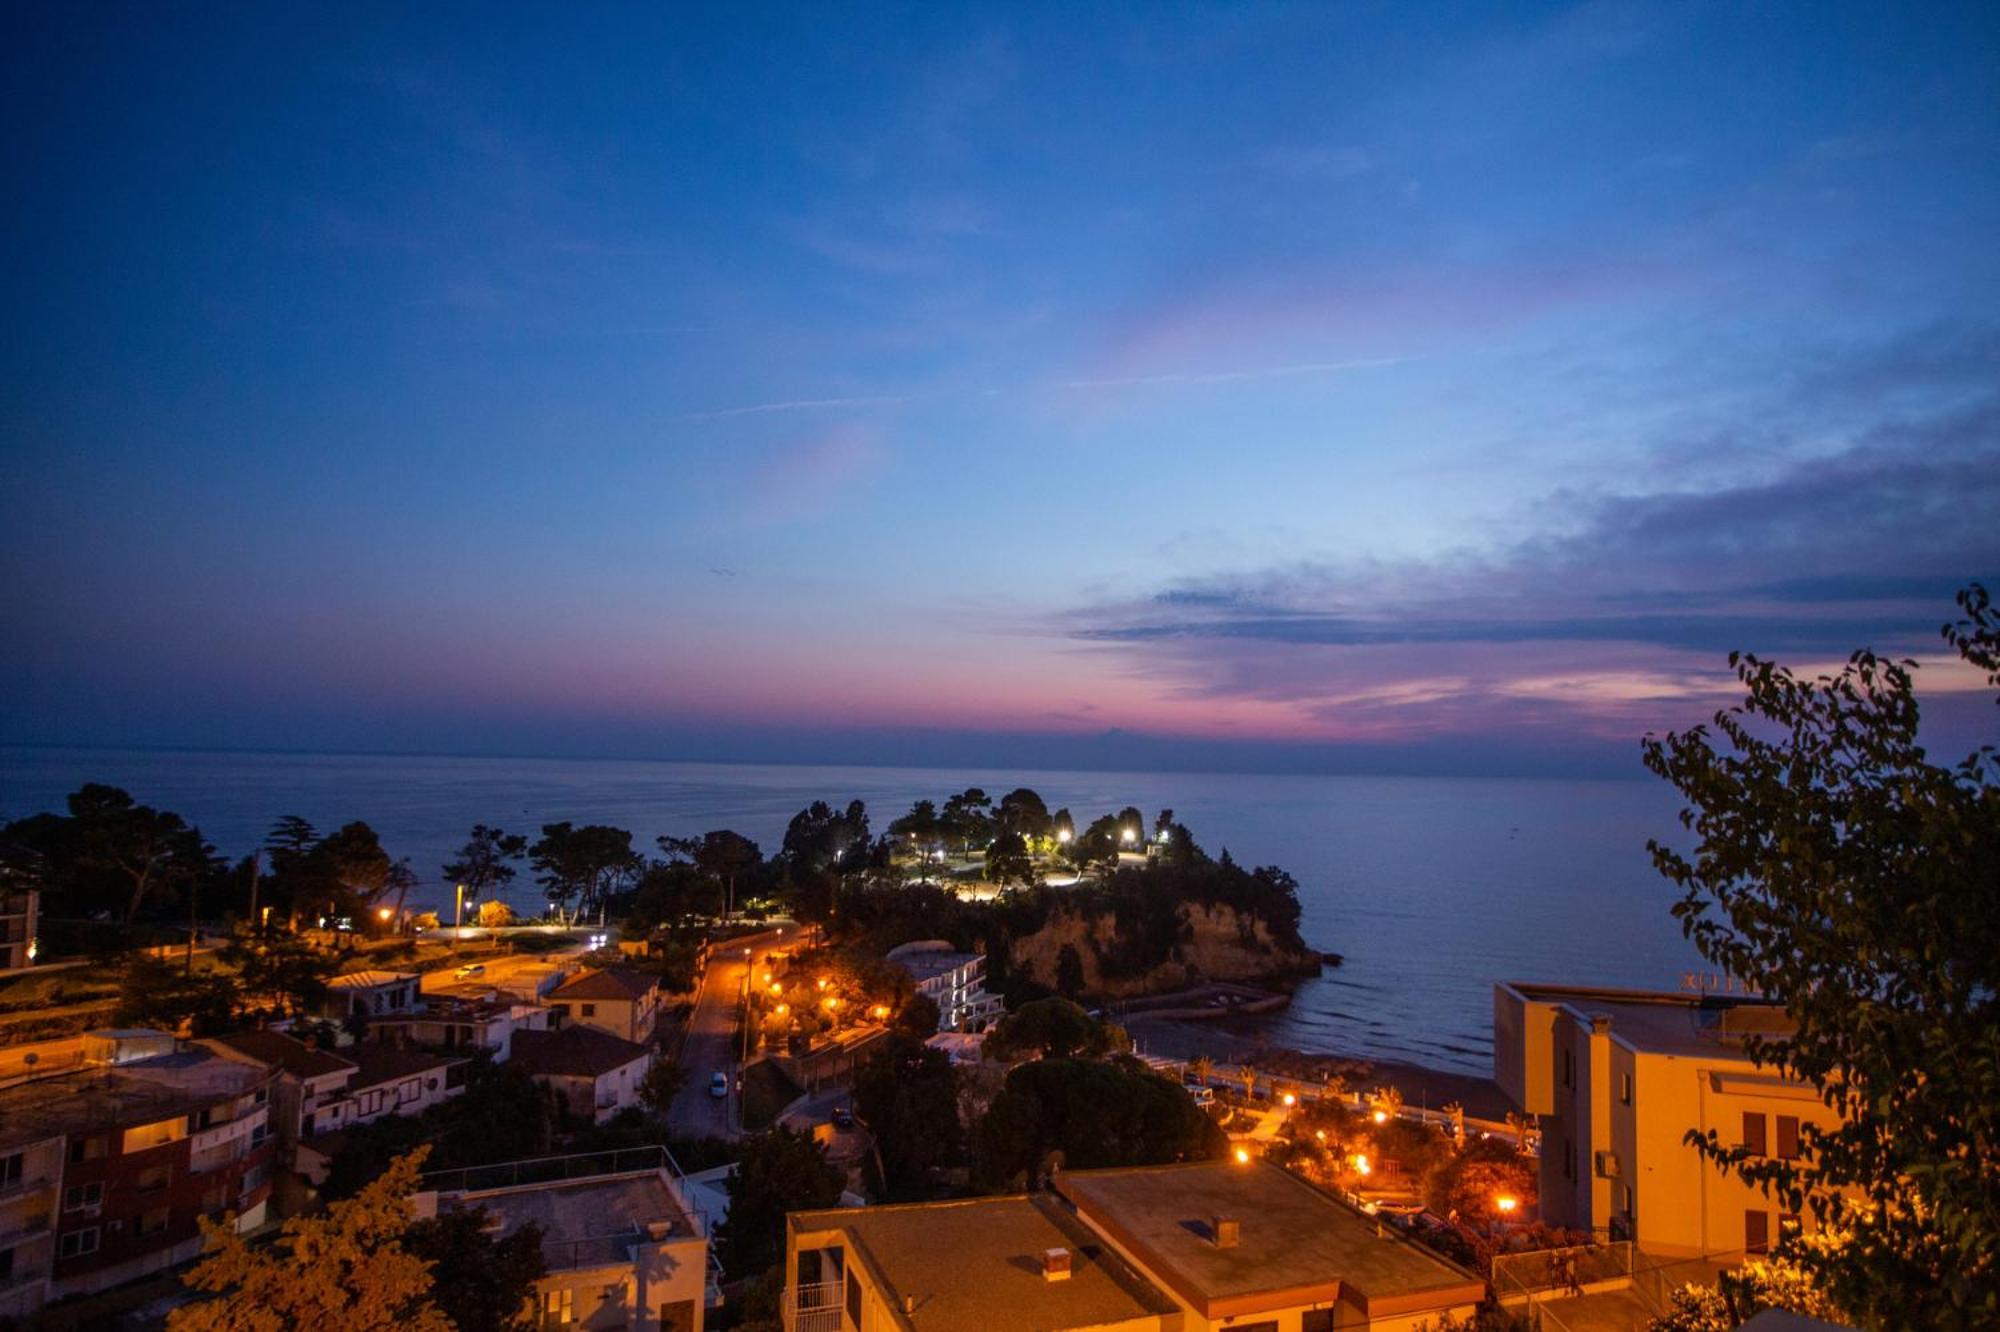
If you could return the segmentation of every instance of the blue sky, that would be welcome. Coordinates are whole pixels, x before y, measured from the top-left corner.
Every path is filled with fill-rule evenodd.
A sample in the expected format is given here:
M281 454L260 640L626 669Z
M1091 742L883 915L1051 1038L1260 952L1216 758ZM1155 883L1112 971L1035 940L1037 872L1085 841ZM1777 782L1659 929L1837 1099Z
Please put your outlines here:
M1954 587L2000 568L2000 18L1990 6L1765 4L768 9L12 6L1 23L7 337L0 344L0 561L13 613L0 652L0 741L852 760L1475 771L1633 771L1641 732L1697 720L1729 697L1722 655L1739 646L1816 667L1863 643L1934 658ZM1954 735L1991 729L1991 705L1940 660L1923 675Z

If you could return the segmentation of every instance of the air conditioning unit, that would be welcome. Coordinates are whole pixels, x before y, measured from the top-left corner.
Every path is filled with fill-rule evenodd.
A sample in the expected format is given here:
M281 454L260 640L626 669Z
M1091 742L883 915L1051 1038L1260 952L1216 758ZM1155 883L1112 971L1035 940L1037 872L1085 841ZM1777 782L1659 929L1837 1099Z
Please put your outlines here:
M1599 1150L1594 1153L1594 1172L1600 1178L1615 1179L1620 1177L1620 1166L1615 1151Z

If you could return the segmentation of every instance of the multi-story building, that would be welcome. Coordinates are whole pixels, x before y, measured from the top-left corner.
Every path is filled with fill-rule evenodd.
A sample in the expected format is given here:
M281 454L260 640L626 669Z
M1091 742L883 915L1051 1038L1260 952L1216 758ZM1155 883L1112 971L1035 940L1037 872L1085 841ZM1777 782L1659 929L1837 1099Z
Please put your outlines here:
M57 1250L56 1223L66 1151L66 1136L51 1127L35 1138L33 1129L18 1133L10 1126L0 1122L0 1321L23 1318L46 1304Z
M910 942L888 951L887 960L901 967L913 980L917 992L930 998L938 1005L940 1030L959 1032L979 1032L999 1016L1004 1005L1000 997L987 993L984 987L985 957L981 954L956 951L944 939Z
M369 1020L365 1039L389 1045L432 1047L446 1050L489 1051L497 1063L509 1060L516 1032L547 1030L554 1012L548 1007L490 989L472 992L461 989L448 993L425 994L419 1006Z
M1448 1316L1468 1319L1485 1291L1483 1281L1303 1180L1267 1163L1204 1162L1185 1165L1063 1173L1053 1194L795 1213L788 1216L785 1332L943 1332L959 1328L1171 1332L1329 1332L1336 1328L1403 1332Z
M648 1043L654 1034L660 1001L659 976L623 966L583 972L569 978L548 994L549 1003L567 1023L591 1027L626 1041Z
M541 1228L546 1269L533 1298L535 1316L543 1329L616 1328L640 1332L701 1332L712 1291L709 1240L704 1216L688 1203L684 1180L662 1148L594 1157L555 1158L431 1175L413 1202L420 1218L454 1210L484 1209L490 1226L503 1236L531 1223ZM544 1183L513 1183L512 1178L547 1179Z
M239 1229L253 1229L265 1220L273 1154L269 1120L271 1072L198 1048L181 1048L171 1035L150 1031L103 1031L85 1037L86 1068L18 1083L0 1091L0 1161L23 1152L22 1179L46 1180L47 1143L61 1138L61 1194L53 1215L54 1260L44 1269L36 1256L50 1226L29 1231L27 1241L1 1244L28 1253L18 1260L41 1300L94 1292L194 1258L203 1246L197 1219L235 1214ZM40 1170L25 1159L32 1149Z
M572 1112L601 1123L640 1103L639 1090L653 1059L652 1049L588 1027L569 1026L554 1030L518 1032L514 1038L511 1064L545 1085L557 1089Z
M421 980L420 974L380 970L365 970L331 977L322 1006L322 1015L331 1022L344 1023L356 1018L366 1022L389 1015L411 1012L422 1005Z
M1704 1161L1684 1139L1690 1130L1773 1157L1797 1157L1803 1125L1835 1126L1837 1119L1809 1086L1755 1065L1744 1047L1745 1037L1781 1038L1790 1027L1780 1005L1750 997L1516 983L1495 985L1495 1078L1504 1091L1541 1126L1540 1201L1544 1222L1632 1241L1651 1254L1724 1258L1768 1249L1784 1225L1802 1222L1760 1191Z
M31 966L36 957L39 902L39 891L32 889L8 888L0 884L0 972Z

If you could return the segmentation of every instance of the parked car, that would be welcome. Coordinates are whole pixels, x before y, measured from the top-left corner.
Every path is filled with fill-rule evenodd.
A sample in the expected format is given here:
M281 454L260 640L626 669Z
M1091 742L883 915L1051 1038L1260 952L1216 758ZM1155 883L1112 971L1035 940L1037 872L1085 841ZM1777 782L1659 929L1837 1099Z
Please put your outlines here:
M847 1129L854 1127L855 1119L851 1108L846 1105L838 1105L832 1109L830 1118L833 1125L838 1128Z
M724 1072L718 1071L712 1074L709 1089L711 1097L719 1099L726 1098L729 1093L729 1078Z
M482 963L472 963L458 968L454 974L456 978L463 979L483 975L485 968Z

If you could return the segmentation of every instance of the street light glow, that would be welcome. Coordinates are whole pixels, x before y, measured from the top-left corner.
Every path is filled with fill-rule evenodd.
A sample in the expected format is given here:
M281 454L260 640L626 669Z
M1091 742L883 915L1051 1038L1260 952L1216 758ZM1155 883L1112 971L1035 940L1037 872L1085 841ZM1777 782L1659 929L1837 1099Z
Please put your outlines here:
M1240 1164L1248 1164L1251 1158L1250 1153L1247 1148L1241 1147L1237 1147L1234 1152L1235 1160Z
M1366 1176L1372 1173L1372 1168L1367 1156L1363 1154L1357 1154L1353 1159L1354 1166L1358 1174Z
M1292 1107L1296 1105L1296 1094L1289 1092L1285 1092L1281 1098L1284 1106L1288 1107Z
M391 908L383 907L378 909L378 917L383 921L388 921L393 914Z
M1378 1109L1373 1112L1373 1121L1377 1124L1382 1124L1386 1123L1388 1116L1386 1111Z
M1496 1206L1501 1213L1513 1213L1518 1206L1518 1200L1511 1196L1502 1195L1496 1199Z

